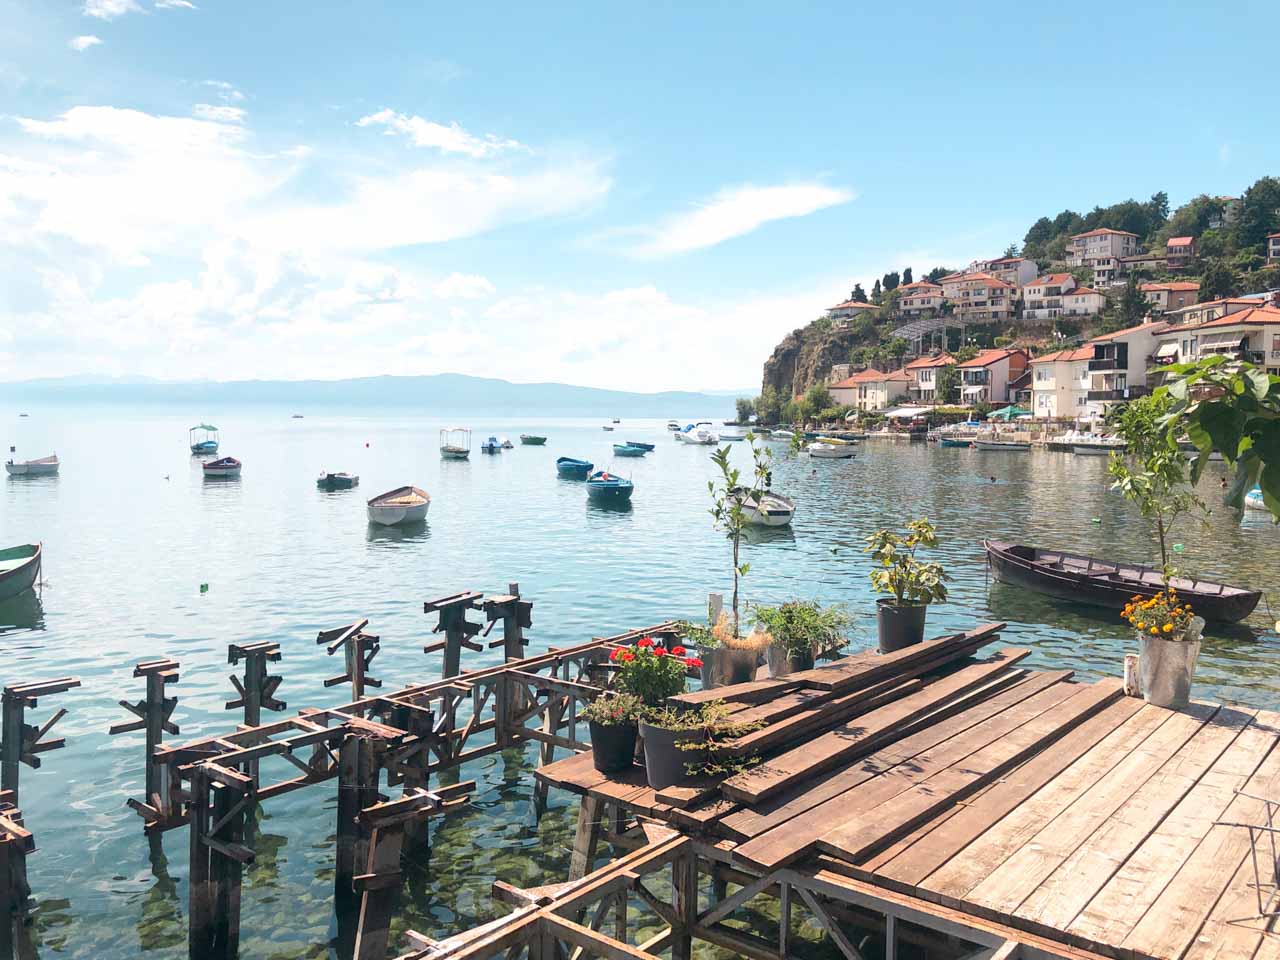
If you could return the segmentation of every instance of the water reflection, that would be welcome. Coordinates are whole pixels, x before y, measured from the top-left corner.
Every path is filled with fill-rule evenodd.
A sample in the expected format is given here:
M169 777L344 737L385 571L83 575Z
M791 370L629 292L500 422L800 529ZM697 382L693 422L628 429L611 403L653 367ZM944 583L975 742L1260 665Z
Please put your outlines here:
M41 597L35 589L29 589L15 597L0 602L0 635L13 630L44 630L44 612Z
M630 514L635 508L630 500L599 499L588 497L587 502L588 512L612 514Z
M426 541L430 536L430 528L426 518L417 522L390 526L372 523L367 523L366 540L370 543L402 543L406 544Z

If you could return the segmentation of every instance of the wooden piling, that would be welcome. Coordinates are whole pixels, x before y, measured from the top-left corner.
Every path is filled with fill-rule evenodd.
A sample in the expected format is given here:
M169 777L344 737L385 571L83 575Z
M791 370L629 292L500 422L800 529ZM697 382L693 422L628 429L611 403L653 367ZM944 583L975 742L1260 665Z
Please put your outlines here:
M380 688L383 682L368 675L369 666L380 650L380 637L363 632L369 620L364 619L350 625L319 632L316 643L320 645L326 645L326 653L331 656L342 649L345 663L345 672L341 675L324 680L324 687L330 687L350 681L353 700L364 699L366 687Z
M109 736L145 730L145 795L149 804L162 816L168 815L167 767L154 761L156 748L162 743L164 734L178 735L181 729L169 719L177 705L177 697L165 697L165 686L179 680L179 662L168 658L139 662L132 673L135 678L146 677L146 696L135 704L121 699L118 704L140 719L110 726Z
M357 864L364 864L368 861L369 833L359 820L361 811L376 804L380 769L377 739L363 733L353 732L345 735L339 748L339 775L336 832L335 887L335 904L341 913L350 910L355 898L353 883Z
M482 630L481 626L465 619L468 610L481 608L482 594L476 591L464 591L457 594L424 603L424 613L439 613L439 620L433 632L444 632L445 640L424 646L424 653L444 652L442 675L446 679L457 676L461 671L461 650L465 648L478 652L484 650L483 646L469 639Z
M45 736L58 720L66 714L65 709L59 709L40 727L25 723L25 710L38 707L38 698L57 694L80 685L80 680L72 676L51 680L5 686L0 697L0 791L10 791L12 803L16 806L18 801L19 763L25 764L33 768L40 768L41 761L37 754L65 747L65 738L43 740Z
M192 960L233 960L238 953L242 867L254 859L253 851L244 845L246 817L254 806L253 781L246 775L211 762L194 765L190 773L191 799L189 806L189 955Z

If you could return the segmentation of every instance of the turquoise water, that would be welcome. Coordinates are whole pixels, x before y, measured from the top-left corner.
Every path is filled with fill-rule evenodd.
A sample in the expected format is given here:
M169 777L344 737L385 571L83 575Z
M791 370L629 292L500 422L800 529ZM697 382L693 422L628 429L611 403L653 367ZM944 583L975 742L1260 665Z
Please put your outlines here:
M40 850L29 859L40 957L186 957L186 833L175 830L153 851L124 800L142 792L142 735L106 736L107 726L127 719L116 700L140 698L144 684L130 676L136 661L168 655L182 664L176 715L184 739L234 729L226 643L277 640L287 710L344 703L342 689L321 686L340 669L315 643L316 631L367 617L384 644L371 672L392 687L439 676L439 656L421 653L435 619L421 614L423 600L470 588L498 594L513 580L534 603L531 651L699 612L710 590L728 591L729 549L708 518L709 449L675 445L658 421L626 421L610 434L597 421L472 421L476 451L468 463L438 459L438 419L395 412L290 419L288 410L154 412L47 409L19 421L16 410L0 410L0 421L23 458L59 452L62 476L0 484L0 545L40 540L46 545L45 584L40 597L0 606L5 684L75 674L84 686L43 702L31 717L39 722L59 705L70 711L54 730L69 741L37 770L22 769L22 807ZM1083 678L1118 674L1132 640L1111 617L988 582L979 540L988 535L1141 562L1154 555L1144 524L1105 484L1106 460L1054 453L1006 454L879 442L865 444L855 461L808 461L779 452L773 484L800 501L793 530L753 536L744 593L752 602L811 596L847 604L854 617L852 648L874 643L874 606L861 542L874 528L928 513L944 538L938 554L953 573L951 602L930 609L931 632L1006 619L1008 642L1033 647L1035 663L1074 668ZM479 783L470 807L432 826L432 853L411 865L398 924L439 936L494 914L488 888L493 878L530 885L564 879L574 807L560 795L541 819L532 810L532 749L486 758L462 772ZM244 957L322 957L330 953L334 801L332 784L296 792L267 804L244 891L242 953ZM1207 637L1197 680L1197 695L1274 707L1280 683L1280 641L1264 605L1246 624ZM1236 524L1219 509L1204 529L1189 525L1177 537L1186 571L1275 591L1280 584L1280 532L1257 513ZM555 478L554 459L562 455L585 457L636 481L635 499L627 512L591 505L581 484ZM409 531L375 530L365 522L364 499L407 482L426 488L434 498L426 525ZM206 482L186 450L186 427L207 417L222 427L223 450L246 464L240 481ZM549 444L482 456L478 444L488 434L546 433ZM313 485L321 468L359 473L357 490L325 493ZM626 438L657 443L644 460L613 460L610 444ZM468 668L496 661L488 651L463 658ZM1213 499L1222 473L1210 471L1203 491Z

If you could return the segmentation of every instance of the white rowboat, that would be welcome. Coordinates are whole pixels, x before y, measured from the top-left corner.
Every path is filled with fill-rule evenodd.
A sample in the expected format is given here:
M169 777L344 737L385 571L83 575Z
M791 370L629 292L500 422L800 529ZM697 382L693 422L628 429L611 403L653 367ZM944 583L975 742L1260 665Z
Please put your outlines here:
M22 462L8 461L5 465L7 473L12 476L49 476L58 475L60 463L56 454L43 458Z
M819 440L808 445L807 450L811 457L823 459L850 459L856 455L856 446L851 443L840 443L823 440Z
M368 519L370 523L386 526L390 526L414 523L425 519L431 502L430 496L422 489L409 485L386 492L367 501Z
M741 504L746 521L749 525L767 527L780 527L789 525L795 515L796 505L793 499L771 491L764 491L755 498L750 496L749 491L740 490Z

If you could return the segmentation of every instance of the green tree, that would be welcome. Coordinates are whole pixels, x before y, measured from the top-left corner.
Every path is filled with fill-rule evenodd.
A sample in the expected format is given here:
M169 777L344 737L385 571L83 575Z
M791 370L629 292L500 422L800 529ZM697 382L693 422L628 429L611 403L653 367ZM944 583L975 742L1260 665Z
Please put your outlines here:
M871 298L871 302L878 305L881 303L882 297L882 289L881 282L878 278L874 283Z
M886 350L889 356L895 361L899 363L911 350L910 343L902 337L893 337L886 345Z
M753 466L750 486L743 486L739 469L730 466L729 460L731 447L727 444L711 456L720 473L719 482L709 480L708 487L713 504L710 510L714 526L724 532L731 543L733 576L732 608L734 637L739 636L739 580L749 572L749 565L740 561L741 536L747 525L747 517L743 505L746 500L756 500L765 487L771 468L771 449L756 446L756 437L749 432L746 438L753 457Z
M834 404L828 385L824 382L819 382L810 387L805 396L805 401L809 408L812 416Z
M773 385L765 385L760 396L755 400L755 410L759 423L774 424L780 422L782 415L782 400Z
M852 292L851 299L855 301L864 303L868 302L866 293L861 284L857 282Z
M935 376L935 393L937 401L941 403L957 403L960 398L961 380L960 373L954 365L947 365L937 369Z
M1201 234L1197 242L1197 255L1202 260L1207 260L1227 257L1234 251L1235 247L1234 241L1229 233L1219 230L1210 229Z
M750 398L740 397L735 400L736 414L737 423L744 424L748 423L751 417L755 412L755 404Z
M1003 252L1002 256L1006 258L1016 257L1019 253L1018 245L1015 243L1010 243Z
M1166 242L1169 237L1180 236L1190 236L1199 238L1210 229L1210 223L1222 219L1224 206L1221 200L1201 194L1175 210L1159 233L1160 243Z
M1149 305L1140 290L1138 281L1136 277L1130 276L1122 293L1117 306L1118 317L1123 327L1138 325L1149 312Z
M962 345L957 350L952 351L952 355L959 363L963 363L973 359L977 356L978 352L977 348L971 345Z
M1242 198L1239 219L1235 226L1235 238L1240 247L1260 247L1268 234L1280 230L1280 178L1268 176L1260 179L1248 188Z
M924 279L929 282L936 284L944 277L954 272L951 268L940 266L932 268L926 275Z
M901 280L903 286L913 283L913 272L911 267L907 267L903 269Z
M1242 291L1240 277L1224 259L1213 259L1206 264L1201 280L1199 293L1201 301L1207 301L1236 296Z
M1041 247L1059 233L1052 222L1048 217L1040 217L1028 230L1024 238L1024 248L1032 246Z
M885 274L883 278L882 287L883 291L887 292L896 289L900 283L900 275L896 270Z

